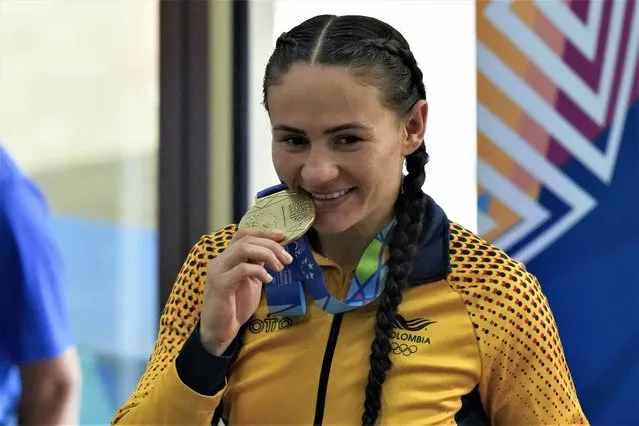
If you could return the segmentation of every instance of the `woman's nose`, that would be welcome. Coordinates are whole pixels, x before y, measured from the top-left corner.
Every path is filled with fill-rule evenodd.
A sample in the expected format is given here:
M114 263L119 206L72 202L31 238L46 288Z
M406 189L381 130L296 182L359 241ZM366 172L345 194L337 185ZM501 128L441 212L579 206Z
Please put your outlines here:
M305 186L315 187L319 187L337 178L339 174L339 168L332 154L325 149L312 147L301 169L301 176Z

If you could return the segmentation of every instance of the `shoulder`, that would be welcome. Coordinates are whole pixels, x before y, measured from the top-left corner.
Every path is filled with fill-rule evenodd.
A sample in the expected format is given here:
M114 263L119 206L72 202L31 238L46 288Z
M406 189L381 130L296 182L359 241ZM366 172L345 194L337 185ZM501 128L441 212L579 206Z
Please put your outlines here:
M218 256L227 248L236 232L237 228L236 224L229 224L215 231L201 237L198 242L194 245L189 254L182 271L180 274L181 279L184 274L188 274L195 268L206 268L208 261Z
M457 291L463 300L470 318L479 336L484 336L488 339L501 336L509 340L514 335L521 333L538 335L542 331L552 329L554 323L548 302L536 277L528 271L523 263L511 258L503 251L490 244L473 233L456 224L451 224L450 254L452 270L448 280L452 288Z
M199 292L203 284L203 279L206 275L208 262L222 253L229 245L236 231L236 224L230 224L213 232L202 236L196 244L191 249L179 273L174 288Z
M24 179L24 174L16 162L2 144L0 144L0 184L4 185L12 182L16 179Z
M34 277L42 273L35 270L36 265L44 266L32 259L37 257L48 259L45 263L53 268L45 270L47 274L57 269L54 265L59 262L59 250L55 242L51 225L51 215L46 197L34 181L29 178L17 165L4 148L0 144L0 244L0 255L6 262L6 256L17 257L27 256L31 259L32 267L22 269L21 273L28 274Z
M48 206L45 198L40 188L19 166L2 145L0 145L0 211L9 216L22 216L23 214L33 220L34 215L48 214Z
M448 280L450 285L460 295L475 331L482 363L482 378L480 384L480 393L484 405L496 424L530 424L533 418L537 424L557 424L559 417L571 424L581 424L585 423L567 365L557 327L548 302L536 277L526 269L524 264L510 257L504 252L459 225L451 224L450 254L452 270Z
M193 325L196 317L194 313L200 306L204 289L209 261L222 253L229 244L235 233L236 226L232 224L202 236L189 252L175 280L170 294L165 306L160 323L161 327L161 333L169 333L176 327L175 318L180 320L177 326ZM189 328L185 333L189 334L193 330Z
M523 263L512 258L502 250L494 246L472 232L457 224L451 222L450 243L449 253L451 264L451 273L448 278L459 290L480 289L488 291L497 296L502 296L522 294L522 290L533 290L538 284L535 276L527 270Z
M201 238L194 248L202 252L214 257L222 253L227 248L231 241L237 230L237 224L229 224L215 231L201 237Z

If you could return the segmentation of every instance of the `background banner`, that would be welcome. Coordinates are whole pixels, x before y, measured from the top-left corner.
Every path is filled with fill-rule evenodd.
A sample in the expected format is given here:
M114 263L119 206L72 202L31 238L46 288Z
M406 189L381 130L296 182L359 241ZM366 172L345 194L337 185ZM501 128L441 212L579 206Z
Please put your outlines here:
M555 314L582 405L593 425L639 425L639 296L639 76L639 3L635 0L477 1L478 133L478 201L480 234L522 261L538 276Z

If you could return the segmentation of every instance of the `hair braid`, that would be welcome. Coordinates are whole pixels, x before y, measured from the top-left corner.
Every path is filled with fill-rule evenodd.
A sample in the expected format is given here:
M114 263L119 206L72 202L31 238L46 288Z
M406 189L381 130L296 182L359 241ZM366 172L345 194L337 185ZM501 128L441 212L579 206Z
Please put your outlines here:
M280 84L284 76L296 62L312 65L343 66L355 70L360 77L380 90L382 104L393 110L400 118L406 116L419 100L426 99L426 92L422 73L407 41L397 30L387 23L371 17L352 15L345 16L319 15L304 21L280 37L266 67L263 84L264 105L268 111L268 88ZM422 224L425 219L426 197L421 188L425 179L424 167L429 160L423 143L417 150L406 158L407 173L402 184L402 191L395 204L396 223L390 234L388 272L384 291L378 301L373 340L371 344L370 365L362 419L363 425L373 425L378 419L381 407L382 387L392 363L391 358L393 326L412 265Z
M412 270L412 262L416 253L417 245L417 240L423 224L426 199L425 195L421 189L425 179L424 167L428 161L428 156L423 143L417 151L406 158L408 173L404 179L402 186L403 191L398 198L396 206L396 223L389 242L389 269L384 291L380 297L376 313L376 322L374 332L375 337L371 345L370 368L365 394L364 410L361 423L365 426L374 425L380 413L382 386L386 377L386 373L393 364L390 358L391 350L391 340L393 325L397 315L398 307L402 300L402 291L406 286L407 279Z
M417 99L426 99L426 91L423 79L423 73L419 67L416 59L411 50L405 47L400 40L392 37L390 37L383 39L375 39L365 42L365 44L387 53L394 57L399 58L407 69L410 77L411 86L416 90ZM414 105L414 101L410 106Z

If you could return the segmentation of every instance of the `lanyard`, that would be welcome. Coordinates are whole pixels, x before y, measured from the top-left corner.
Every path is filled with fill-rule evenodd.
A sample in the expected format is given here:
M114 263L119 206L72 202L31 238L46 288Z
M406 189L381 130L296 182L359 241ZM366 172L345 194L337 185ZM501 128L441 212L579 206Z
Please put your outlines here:
M273 282L264 285L269 314L273 316L305 316L307 309L304 288L307 290L313 301L325 311L332 314L347 312L368 305L377 299L383 291L388 269L387 265L388 253L387 244L388 236L394 222L392 220L369 244L358 264L354 274L345 300L341 301L332 295L326 285L321 268L314 259L311 245L307 234L284 247L287 252L293 257L293 262L285 267L281 272L272 271L267 267L268 272L273 276ZM263 190L257 195L258 199L278 192L287 188L282 184Z

